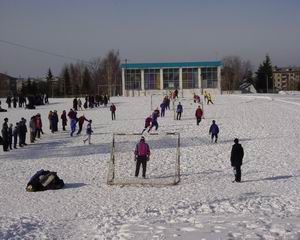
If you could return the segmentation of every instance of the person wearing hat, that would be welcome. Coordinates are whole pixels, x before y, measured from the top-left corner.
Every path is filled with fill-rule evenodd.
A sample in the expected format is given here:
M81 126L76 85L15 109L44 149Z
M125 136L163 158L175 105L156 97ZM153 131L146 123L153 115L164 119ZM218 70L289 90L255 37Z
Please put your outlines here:
M235 176L235 182L241 182L241 171L242 161L244 156L244 152L243 148L239 142L238 138L235 138L234 141L234 145L232 146L231 155L231 165L233 168Z
M150 153L150 149L149 145L145 142L145 140L144 136L142 136L139 143L136 146L134 154L135 154L136 168L135 173L135 177L138 177L141 164L142 166L142 170L143 170L142 174L143 178L146 178L146 174L147 162L149 159Z

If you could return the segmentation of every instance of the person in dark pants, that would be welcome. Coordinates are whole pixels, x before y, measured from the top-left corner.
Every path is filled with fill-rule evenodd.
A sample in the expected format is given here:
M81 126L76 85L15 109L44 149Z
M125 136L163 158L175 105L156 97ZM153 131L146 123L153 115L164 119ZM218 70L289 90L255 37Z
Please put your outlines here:
M180 120L181 120L181 116L183 111L183 107L180 102L179 102L177 106L177 111L176 109L177 114L177 118L175 119Z
M76 112L77 111L78 103L77 97L76 96L73 100L73 108Z
M8 118L4 118L4 122L2 126L2 130L1 130L3 142L3 151L9 151L8 148L9 144L9 140L8 125Z
M196 110L195 114L197 125L199 125L199 122L200 124L202 118L203 112L200 106L198 106L198 108Z
M235 182L241 182L241 170L242 162L244 155L243 147L239 144L239 140L237 138L233 140L235 144L232 146L231 155L231 166L233 167L235 174Z
M89 123L89 120L84 117L86 116L83 115L79 117L78 120L79 129L77 133L78 136L80 133L81 133L84 122L84 121L88 121Z
M14 146L15 150L17 147L17 141L19 134L19 123L17 122L13 131Z
M115 120L116 118L115 114L116 110L116 106L112 103L110 107L111 114L112 120Z
M10 150L12 150L12 146L13 134L13 124L10 124L8 130L8 146Z
M217 143L219 130L218 126L215 122L215 120L213 120L209 130L209 134L211 134L211 142L213 143L215 137L215 143Z
M67 119L66 112L64 109L63 112L61 115L62 125L63 131L66 131L65 126L66 128L67 123Z
M134 151L136 164L135 177L138 177L139 173L140 165L142 165L143 172L142 173L143 178L146 178L146 175L147 161L149 161L150 151L149 145L145 142L145 138L142 136L139 143L136 146L135 153Z

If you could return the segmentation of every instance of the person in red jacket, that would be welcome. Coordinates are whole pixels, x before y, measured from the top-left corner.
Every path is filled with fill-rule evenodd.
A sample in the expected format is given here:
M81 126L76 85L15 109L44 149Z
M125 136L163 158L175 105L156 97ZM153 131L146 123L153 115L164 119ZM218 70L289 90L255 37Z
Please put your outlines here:
M151 115L149 116L145 119L145 126L142 132L142 135L146 129L151 126L152 119Z
M198 106L198 108L196 110L195 114L197 122L197 125L199 125L199 122L200 124L202 118L203 112L200 106Z
M112 120L115 120L116 118L115 114L116 110L116 106L112 103L110 107L111 114Z
M84 115L80 116L78 119L79 129L77 133L78 136L80 133L81 133L83 124L84 124L84 121L88 121L90 120L86 119Z
M136 145L135 152L134 151L135 156L136 166L135 177L138 177L139 173L140 165L142 165L143 172L142 173L143 178L146 178L146 173L147 161L149 161L150 153L150 149L149 145L145 142L145 140L144 136L142 136L139 143Z
M43 134L42 128L42 124L41 115L38 113L35 117L36 133L37 138L41 138L40 137L41 132Z

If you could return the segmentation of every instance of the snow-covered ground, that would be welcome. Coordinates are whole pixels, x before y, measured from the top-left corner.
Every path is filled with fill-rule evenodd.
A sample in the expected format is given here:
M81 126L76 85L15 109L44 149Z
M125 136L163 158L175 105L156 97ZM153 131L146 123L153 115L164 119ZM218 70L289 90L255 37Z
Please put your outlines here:
M178 185L160 187L107 185L108 163L110 157L112 132L139 132L143 129L144 119L150 112L150 97L122 98L111 98L117 107L116 121L111 121L108 108L101 108L79 111L79 117L83 112L87 118L93 119L94 134L92 138L93 145L83 145L83 136L70 137L69 133L60 131L54 134L49 133L47 117L49 110L57 110L60 115L63 109L68 111L72 105L72 99L50 99L50 105L41 106L34 110L11 109L6 113L0 113L1 125L5 116L14 124L22 117L29 119L34 113L41 113L45 132L40 140L23 148L6 153L0 151L0 181L1 185L0 204L0 239L188 239L300 239L300 95L269 95L265 97L254 95L215 96L215 105L205 106L205 119L197 126L194 117L193 111L188 111L188 105L181 121L173 121L173 112L167 112L165 118L159 120L160 127L158 132L176 131L181 133L181 181ZM65 188L60 190L31 193L25 191L26 184L34 173L41 168L54 171L66 182ZM175 145L165 141L157 140L160 144L153 143L153 157L161 161L149 161L147 182L160 177L154 170L173 164L174 160L168 151L174 151ZM232 183L233 174L229 159L234 137L239 138L244 148L245 154L242 170L242 183ZM126 146L118 156L130 156L123 160L133 175L134 169L132 150L139 137L134 135L128 142L117 142ZM208 129L214 118L220 128L219 144L210 143Z

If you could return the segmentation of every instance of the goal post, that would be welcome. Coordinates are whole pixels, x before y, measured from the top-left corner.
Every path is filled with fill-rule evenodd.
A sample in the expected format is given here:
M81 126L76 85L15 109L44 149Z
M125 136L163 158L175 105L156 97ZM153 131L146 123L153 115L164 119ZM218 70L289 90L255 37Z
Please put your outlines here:
M164 101L163 100L166 95L167 94L159 93L154 93L150 95L150 111L152 111L156 109L157 108L161 109L160 108L160 104Z
M180 182L180 134L177 132L167 132L165 133L152 133L145 135L140 134L142 133L114 133L112 137L112 142L111 153L108 165L107 185L121 185L162 186L175 185ZM140 140L141 136L144 136L150 148L150 158L147 164L146 178L141 178L142 168L141 166L139 177L135 177L136 163L134 153L136 145Z
M175 119L176 121L177 113L177 106L179 103L180 102L183 107L183 112L181 118L183 120L188 120L195 119L195 112L198 106L200 105L204 114L203 104L202 100L200 103L196 102L196 104L192 98L176 98L173 102L174 121Z

